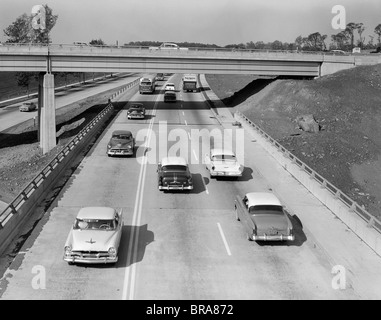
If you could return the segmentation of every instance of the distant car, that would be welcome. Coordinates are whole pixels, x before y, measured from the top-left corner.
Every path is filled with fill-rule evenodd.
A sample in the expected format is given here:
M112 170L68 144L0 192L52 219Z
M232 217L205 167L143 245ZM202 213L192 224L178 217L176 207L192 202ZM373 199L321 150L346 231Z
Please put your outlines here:
M145 117L145 108L143 104L134 102L135 103L132 103L127 111L127 118L130 119L144 119Z
M361 53L361 48L360 47L356 47L352 49L352 53Z
M164 74L162 73L158 73L156 76L156 80L158 81L162 81L166 78L164 78Z
M247 239L257 241L291 241L295 240L295 237L292 223L284 210L282 205L278 198L273 193L265 192L252 192L246 194L243 198L237 196L234 204L236 219L243 223L247 233Z
M36 110L37 108L36 104L32 102L25 102L19 107L19 111L22 112L27 112Z
M131 157L134 153L135 144L135 140L131 132L127 130L114 130L107 146L107 155L109 156L113 156L117 155L124 156L130 155Z
M187 163L185 159L181 157L164 157L158 165L157 171L158 173L158 186L159 190L193 190L193 180Z
M177 100L176 92L173 90L167 90L169 91L165 91L164 96L164 102L176 102Z
M205 162L206 168L209 172L211 177L241 177L243 173L244 167L238 162L235 154L233 151L225 149L210 149L210 156L208 153L205 157Z
M70 264L77 263L85 263L89 264L100 263L116 263L118 260L118 250L122 233L123 224L122 209L118 212L114 208L108 207L85 207L80 209L73 225L65 242L63 259Z
M347 53L345 51L341 50L331 50L331 53L340 55L344 55Z
M166 91L173 90L175 91L175 84L173 83L167 83L165 86L164 90Z

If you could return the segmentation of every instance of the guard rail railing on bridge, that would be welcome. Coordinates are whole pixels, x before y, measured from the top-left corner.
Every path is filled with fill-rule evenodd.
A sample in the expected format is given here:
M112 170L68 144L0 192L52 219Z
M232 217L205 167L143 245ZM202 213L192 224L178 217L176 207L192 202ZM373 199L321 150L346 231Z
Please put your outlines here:
M324 55L333 56L367 56L370 54L365 52L359 53L352 53L350 52L340 53L332 51L318 51L320 50L313 51L293 49L286 50L282 49L279 50L273 49L237 48L233 47L179 47L179 50L173 49L151 49L154 47L148 46L124 45L121 46L117 45L98 45L82 44L78 45L70 44L57 44L49 43L51 44L37 43L0 43L0 52L5 51L8 49L17 48L30 49L30 52L37 48L46 48L46 51L57 49L67 49L68 51L85 49L88 50L94 49L95 50L103 50L108 51L117 49L120 50L158 51L171 52L195 52L193 51L202 52L222 52L251 53L280 54L301 54L326 56Z
M252 127L264 138L274 146L277 150L283 154L283 156L291 160L291 162L300 168L304 172L308 174L310 178L314 180L319 183L321 187L329 191L335 198L339 200L349 208L366 222L368 227L373 228L379 233L381 234L381 221L371 214L361 206L345 194L338 188L331 183L311 168L289 151L277 141L270 136L262 129L256 124L239 111L237 111L236 114L247 123Z

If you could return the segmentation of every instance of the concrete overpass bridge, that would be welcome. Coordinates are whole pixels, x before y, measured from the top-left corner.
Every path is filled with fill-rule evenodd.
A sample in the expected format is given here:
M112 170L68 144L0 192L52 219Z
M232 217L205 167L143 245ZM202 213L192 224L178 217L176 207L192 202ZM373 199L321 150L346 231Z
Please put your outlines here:
M31 45L11 44L0 46L0 71L35 72L40 72L39 106L41 145L43 152L47 152L56 146L54 90L54 78L53 73L64 72L122 72L155 73L163 72L174 73L232 74L248 74L274 76L285 76L318 77L360 65L367 65L381 63L381 57L368 55L336 55L318 52L303 53L288 51L245 50L193 48L186 50L156 50L145 47L111 47L60 45Z

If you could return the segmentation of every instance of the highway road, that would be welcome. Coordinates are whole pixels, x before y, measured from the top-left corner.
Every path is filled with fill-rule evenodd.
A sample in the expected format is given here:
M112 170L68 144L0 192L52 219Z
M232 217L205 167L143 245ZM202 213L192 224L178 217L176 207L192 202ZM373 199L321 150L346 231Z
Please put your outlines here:
M316 199L282 169L245 131L227 124L222 127L204 100L201 92L191 93L177 92L179 99L176 103L163 103L162 81L155 94L127 93L119 97L119 101L126 101L126 106L105 130L73 174L4 275L0 283L1 299L154 299L192 300L197 299L251 300L256 299L381 299L380 278L381 259ZM99 206L123 208L124 224L118 262L114 265L69 265L62 260L64 243L77 213L82 206ZM247 241L243 226L234 217L234 198L247 192L271 190L278 195L291 215L296 234L296 242L276 243L263 243ZM237 180L211 180L202 161L209 140L198 139L197 132L219 132L238 149L244 143L244 176ZM165 153L187 156L195 186L191 192L160 192L157 187L157 163ZM107 157L106 146L113 130L129 128L137 139L136 157L123 158ZM127 120L126 113L130 96L132 101L144 102L148 115L145 120ZM339 282L332 272L338 266L342 266L346 272ZM179 86L181 75L174 75L165 79ZM217 134L213 144L220 142Z
M94 82L89 82L85 84L67 88L64 90L56 91L55 96L56 109L58 109L82 99L93 96L97 94L123 85L138 78L135 74L127 74L118 74L113 78L108 78ZM19 112L19 106L23 103L19 102L0 108L0 132L1 132L18 124L33 118L37 116L37 111L27 112ZM37 103L37 98L29 100Z

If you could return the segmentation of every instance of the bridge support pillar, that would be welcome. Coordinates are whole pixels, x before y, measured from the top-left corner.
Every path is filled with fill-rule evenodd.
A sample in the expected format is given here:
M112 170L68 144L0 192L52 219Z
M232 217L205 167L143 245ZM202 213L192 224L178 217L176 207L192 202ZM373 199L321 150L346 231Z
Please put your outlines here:
M53 74L47 73L45 74L41 73L39 77L39 95L38 99L39 111L39 135L40 147L42 150L43 154L47 153L53 149L56 145L56 126L55 103L54 76Z

